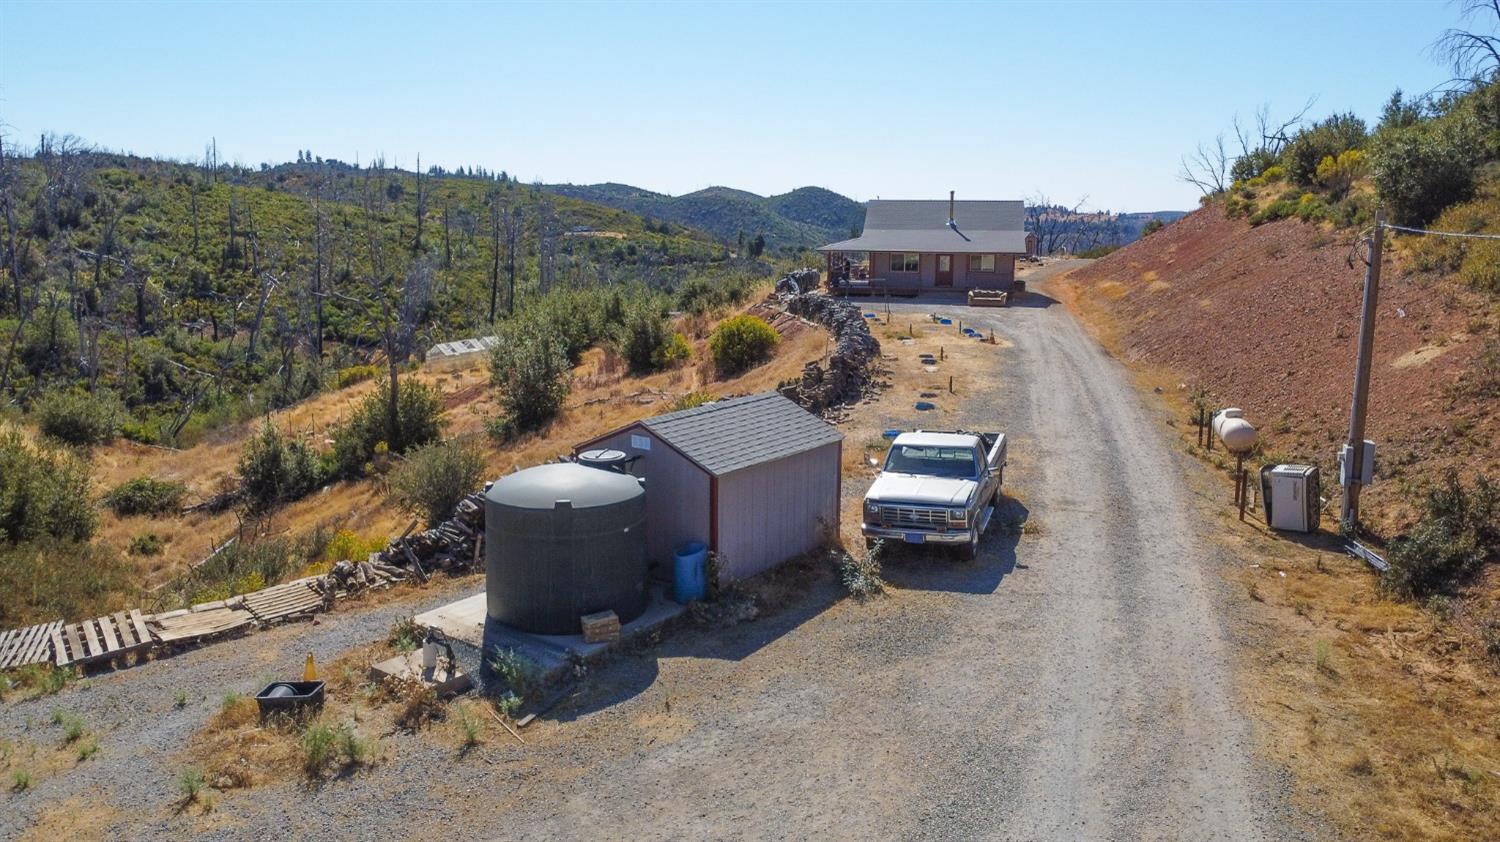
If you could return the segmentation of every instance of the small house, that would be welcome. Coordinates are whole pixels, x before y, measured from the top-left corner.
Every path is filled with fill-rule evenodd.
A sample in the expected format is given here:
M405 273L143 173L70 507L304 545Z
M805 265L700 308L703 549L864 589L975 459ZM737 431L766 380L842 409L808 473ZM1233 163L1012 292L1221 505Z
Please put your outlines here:
M852 280L869 292L915 293L934 290L1009 289L1015 279L1015 259L1033 254L1036 240L1026 230L1022 200L955 200L950 192L949 200L873 200L868 202L864 227L860 236L823 246L818 250L826 254L831 287L848 286ZM852 261L864 255L863 279L851 278Z
M647 546L648 558L668 566L677 547L700 540L721 557L721 576L731 579L749 577L823 544L828 534L839 529L842 432L775 391L721 401L637 421L577 446L574 453L596 449L620 450L633 460L630 472L645 479Z

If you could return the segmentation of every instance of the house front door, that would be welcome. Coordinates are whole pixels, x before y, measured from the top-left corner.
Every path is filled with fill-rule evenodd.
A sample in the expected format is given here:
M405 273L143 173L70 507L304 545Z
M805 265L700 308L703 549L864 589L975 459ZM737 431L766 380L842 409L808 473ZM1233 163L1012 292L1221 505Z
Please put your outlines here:
M936 260L935 285L941 287L951 287L953 284L953 259L952 255L946 254L938 254Z

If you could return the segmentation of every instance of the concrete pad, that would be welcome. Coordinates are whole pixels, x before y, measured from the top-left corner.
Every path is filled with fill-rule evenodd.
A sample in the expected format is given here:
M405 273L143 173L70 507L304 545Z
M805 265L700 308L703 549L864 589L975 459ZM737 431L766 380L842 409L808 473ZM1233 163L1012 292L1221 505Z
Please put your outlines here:
M438 666L431 669L424 669L421 664L422 653L420 648L412 652L396 656L373 665L370 671L370 678L378 682L386 678L399 678L420 680L435 689L440 696L454 695L465 692L473 685L470 674L456 667L451 670L443 666L444 659L440 658Z
M564 676L575 662L583 662L599 657L632 638L659 628L684 613L686 607L666 598L664 588L656 586L646 609L638 618L621 625L619 639L614 641L587 643L581 635L542 635L525 632L488 618L486 595L483 591L416 616L413 621L421 628L434 628L443 633L453 644L462 669L485 676L481 669L485 654L501 649L513 649L536 665L541 682L546 684Z

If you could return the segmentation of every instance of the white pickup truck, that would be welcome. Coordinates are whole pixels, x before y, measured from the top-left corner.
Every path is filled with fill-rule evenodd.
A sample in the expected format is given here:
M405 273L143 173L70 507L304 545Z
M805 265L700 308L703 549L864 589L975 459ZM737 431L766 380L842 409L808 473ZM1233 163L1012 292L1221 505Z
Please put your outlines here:
M960 545L967 558L976 557L980 537L991 521L1002 483L1007 447L1004 433L940 432L917 431L898 434L892 444L881 472L864 498L862 531L868 547L875 539L896 540L917 544Z

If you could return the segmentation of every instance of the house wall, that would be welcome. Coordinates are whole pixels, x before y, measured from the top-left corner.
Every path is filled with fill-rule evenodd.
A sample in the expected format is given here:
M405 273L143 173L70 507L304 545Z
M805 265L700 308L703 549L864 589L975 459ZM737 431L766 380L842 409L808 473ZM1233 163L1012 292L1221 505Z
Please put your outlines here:
M822 544L826 530L838 530L841 464L841 442L833 442L816 449L736 471L718 478L718 547L727 577L742 578L759 573Z
M954 253L953 290L977 289L1006 288L1015 280L1015 254L996 253L995 272L971 272L968 268L968 254ZM872 277L885 279L893 285L903 287L936 288L937 253L922 253L919 257L919 271L914 273L890 271L890 253L875 252L870 255L870 270Z
M579 448L583 450L602 448L617 449L631 456L642 455L631 467L632 473L645 479L647 546L648 559L653 563L663 563L665 575L670 576L672 557L677 548L691 540L710 544L710 477L704 470L640 426L634 426ZM631 438L642 435L650 441L649 451L636 447Z

